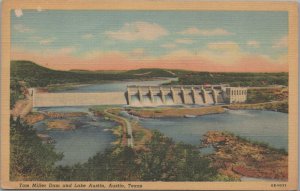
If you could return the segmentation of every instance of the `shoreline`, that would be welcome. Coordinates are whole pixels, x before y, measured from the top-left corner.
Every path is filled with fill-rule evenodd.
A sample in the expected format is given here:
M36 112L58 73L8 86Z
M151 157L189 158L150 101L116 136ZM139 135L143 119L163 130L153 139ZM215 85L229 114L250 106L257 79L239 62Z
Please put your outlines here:
M197 116L210 115L224 113L226 109L233 110L264 110L277 112L288 113L288 101L275 101L273 102L269 102L250 104L245 103L237 104L232 104L222 105L214 106L216 105L193 108L165 107L143 108L124 108L128 113L135 116L143 118L153 118L176 117L193 117Z
M219 173L235 178L240 178L244 176L248 177L257 178L264 178L271 179L286 180L288 176L288 153L283 150L274 148L267 145L263 143L253 141L237 136L230 132L216 131L208 131L204 136L202 140L202 145L207 146L212 145L216 151L216 152L207 156L212 160L214 166L218 169ZM272 167L277 166L277 169Z
M254 103L249 104L245 103L237 104L224 105L223 107L227 109L236 110L264 110L277 112L288 113L288 101L274 101L272 102Z
M153 118L174 117L190 117L206 115L224 113L225 109L221 106L207 106L209 107L189 108L170 108L172 107L165 108L159 107L161 108L145 108L147 109L134 108L124 109L131 115L133 115L138 117L147 118Z

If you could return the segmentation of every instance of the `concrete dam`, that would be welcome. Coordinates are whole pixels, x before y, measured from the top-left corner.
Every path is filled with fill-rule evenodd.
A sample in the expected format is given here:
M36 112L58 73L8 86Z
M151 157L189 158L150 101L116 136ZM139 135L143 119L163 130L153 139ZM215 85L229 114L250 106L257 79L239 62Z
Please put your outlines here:
M221 85L212 85L206 86L202 85L198 86L190 85L186 85L184 86L128 86L126 94L127 102L128 105L137 106L148 106L171 105L210 105L214 104L237 103L241 103L246 101L247 95L247 89L239 87L229 87Z
M127 103L126 101L124 92L114 92L92 93L38 93L38 92L33 94L33 107L52 107L73 106L80 106L101 105L126 105Z
M239 103L245 102L247 98L247 88L239 87L230 87L223 85L186 85L182 86L128 86L125 92L110 92L88 93L55 93L39 92L33 89L31 93L32 97L33 107L48 107L71 106L107 105L127 105L139 107L145 107L169 105L205 105Z

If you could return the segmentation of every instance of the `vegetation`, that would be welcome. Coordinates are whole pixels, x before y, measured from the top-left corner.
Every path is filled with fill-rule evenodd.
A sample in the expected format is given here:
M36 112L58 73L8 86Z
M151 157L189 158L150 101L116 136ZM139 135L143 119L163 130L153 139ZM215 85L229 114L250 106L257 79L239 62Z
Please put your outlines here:
M273 89L252 89L248 90L247 95L247 103L259 103L275 101L283 101L288 99L288 92L287 88L275 88Z
M246 109L263 110L276 111L286 113L288 113L288 102L287 100L285 101L269 102L265 103L247 104L232 104L227 106L223 106L229 109L237 110L238 109Z
M288 73L232 73L221 73L203 72L181 71L172 71L179 77L179 81L173 81L172 84L179 85L202 84L220 84L225 83L231 86L257 86L278 85L283 85L288 86Z
M17 180L54 180L55 178L55 171L54 163L57 161L62 159L62 154L55 152L52 145L43 144L36 134L36 131L32 127L25 124L20 121L20 119L14 120L11 117L10 124L10 180L16 181Z
M243 137L236 136L232 133L219 131L208 131L203 137L202 142L202 146L208 146L210 145L217 151L207 157L211 159L211 163L213 167L217 168L219 173L233 178L239 178L242 176L257 178L263 178L283 180L287 180L288 174L288 153L284 149L280 149L274 148L265 143L261 142L253 141Z
M133 181L137 180L142 181L208 181L220 178L215 169L210 166L210 161L202 157L196 147L186 144L180 143L176 143L171 139L162 135L162 134L156 131L153 134L151 141L147 142L145 150L138 151L128 147L116 147L107 150L103 153L99 153L84 164L77 164L73 166L59 166L57 169L57 180L70 181L68 180L93 181L104 181L108 180L113 181Z
M16 101L20 99L24 99L24 95L22 93L22 85L15 79L11 79L10 86L10 108L13 108L14 104L15 106Z
M174 77L173 75L164 70L160 69L144 69L128 71L124 71L116 73L111 73L98 71L94 72L84 71L61 71L49 69L36 64L30 61L11 61L11 79L18 81L25 81L28 86L33 87L44 87L53 84L78 83L92 83L105 81L110 80L138 79L146 79L157 77Z
M30 61L11 61L11 78L18 81L23 80L31 87L44 87L53 84L78 83L93 83L108 80L141 79L139 80L150 79L156 77L178 77L179 81L173 81L172 84L186 85L197 84L214 84L227 83L233 86L255 86L278 85L288 85L288 73L222 73L200 72L177 70L153 69L142 69L126 71L84 71L80 70L62 71L54 70L40 66Z
M278 152L280 154L284 155L288 155L288 152L283 148L278 149L271 146L267 143L262 141L258 141L252 140L249 138L244 137L236 135L232 133L226 132L228 135L235 136L239 142L240 141L242 143L249 143L255 146L257 146L265 148L270 150L274 152Z

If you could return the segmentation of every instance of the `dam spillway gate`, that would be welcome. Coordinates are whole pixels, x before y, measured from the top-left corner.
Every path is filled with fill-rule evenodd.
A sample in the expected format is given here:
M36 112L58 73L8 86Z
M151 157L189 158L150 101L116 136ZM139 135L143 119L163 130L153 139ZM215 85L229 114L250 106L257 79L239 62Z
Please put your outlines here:
M206 86L202 85L196 86L188 85L183 86L128 86L125 94L126 96L127 104L133 106L148 106L171 105L210 105L214 104L237 103L242 103L246 101L247 95L247 89L242 87L230 87L222 85L212 85Z

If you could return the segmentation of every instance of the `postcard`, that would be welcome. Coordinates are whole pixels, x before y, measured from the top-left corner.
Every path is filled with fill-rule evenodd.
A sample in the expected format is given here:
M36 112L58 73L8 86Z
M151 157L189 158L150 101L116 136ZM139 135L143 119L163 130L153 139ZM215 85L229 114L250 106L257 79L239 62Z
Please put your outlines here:
M138 190L296 190L298 185L298 41L298 5L294 2L222 2L151 0L125 1L107 0L3 0L2 8L1 109L1 189L19 189Z

